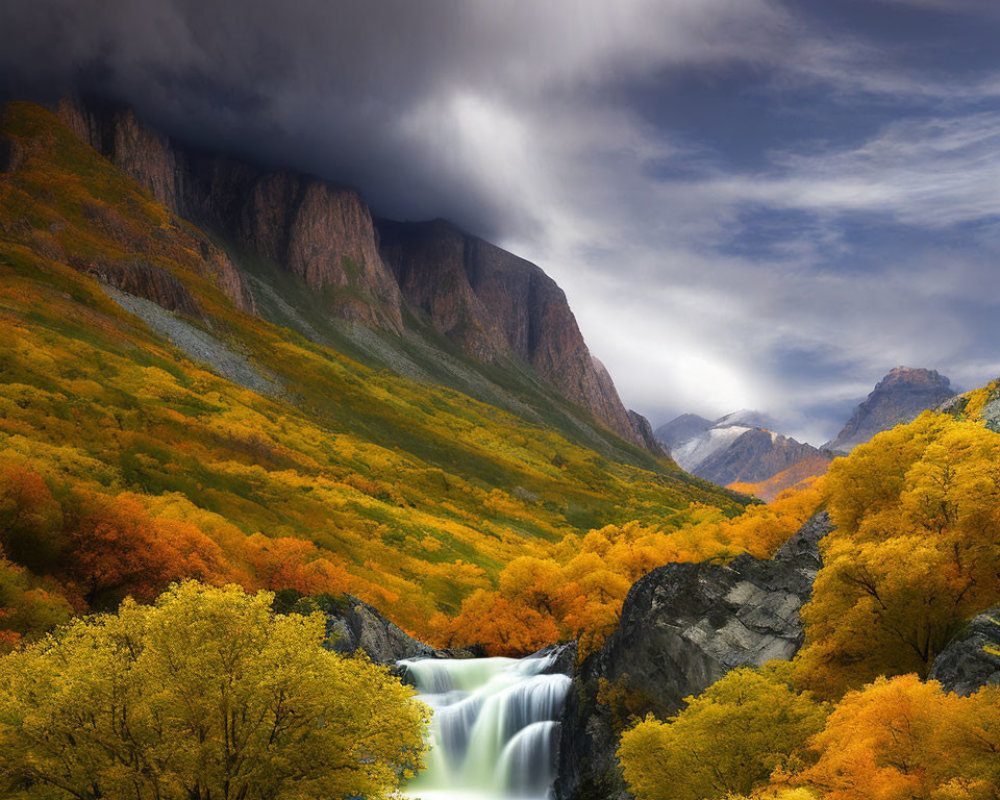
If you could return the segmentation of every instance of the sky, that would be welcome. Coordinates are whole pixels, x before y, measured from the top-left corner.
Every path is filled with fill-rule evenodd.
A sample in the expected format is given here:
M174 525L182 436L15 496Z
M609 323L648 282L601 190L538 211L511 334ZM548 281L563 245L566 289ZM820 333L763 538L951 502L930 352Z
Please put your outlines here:
M966 390L1000 375L1000 4L992 0L402 0L36 0L0 4L0 96L41 98L85 90L134 105L140 114L181 138L356 185L378 214L397 219L445 218L538 264L564 288L592 353L608 367L624 401L658 425L685 411L713 417L744 407L766 411L788 433L817 445L831 438L880 377L896 365L936 368Z

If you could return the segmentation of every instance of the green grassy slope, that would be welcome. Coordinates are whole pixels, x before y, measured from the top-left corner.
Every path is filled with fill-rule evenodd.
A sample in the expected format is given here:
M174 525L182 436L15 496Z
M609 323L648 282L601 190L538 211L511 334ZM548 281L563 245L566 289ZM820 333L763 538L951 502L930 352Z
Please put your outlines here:
M268 584L239 542L254 535L308 540L319 547L302 559L326 559L344 573L333 583L373 601L412 629L422 631L434 609L454 611L464 595L490 583L501 566L539 541L556 541L567 533L632 520L678 525L690 503L705 503L735 514L741 498L693 478L602 431L599 453L563 435L585 412L567 408L528 379L508 387L509 373L489 375L453 354L457 385L481 385L484 398L502 386L500 406L532 402L531 421L446 387L422 340L385 345L380 357L369 340L324 322L320 309L267 265L257 265L255 292L267 317L286 318L286 328L238 311L221 291L205 261L218 252L209 236L173 216L39 107L16 103L6 110L2 129L15 153L10 171L0 175L0 463L25 465L42 475L57 500L83 488L110 498L134 495L152 516L184 519L214 538L237 573ZM136 261L173 274L197 305L193 312L163 316L178 331L193 331L255 372L275 389L268 397L227 380L124 310L90 272L126 269ZM424 370L423 380L409 380L383 365L401 352Z

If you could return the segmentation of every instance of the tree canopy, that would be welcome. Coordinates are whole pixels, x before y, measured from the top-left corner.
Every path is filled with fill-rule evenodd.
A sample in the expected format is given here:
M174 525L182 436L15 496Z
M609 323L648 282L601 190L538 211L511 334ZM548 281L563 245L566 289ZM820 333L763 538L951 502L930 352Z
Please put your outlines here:
M760 669L743 668L732 671L695 698L688 698L688 707L664 723L650 716L623 734L618 755L631 791L644 800L696 800L724 798L731 794L747 794L766 782L774 770L798 766L808 738L822 729L826 710L806 693L798 694L784 680L789 671L787 664Z
M47 800L112 798L123 800L304 800L310 798L385 797L420 766L428 710L385 670L362 659L346 659L321 647L325 629L323 615L273 614L271 592L249 595L237 587L212 588L190 581L173 586L150 607L126 599L118 613L75 619L46 638L0 659L0 792L6 797Z

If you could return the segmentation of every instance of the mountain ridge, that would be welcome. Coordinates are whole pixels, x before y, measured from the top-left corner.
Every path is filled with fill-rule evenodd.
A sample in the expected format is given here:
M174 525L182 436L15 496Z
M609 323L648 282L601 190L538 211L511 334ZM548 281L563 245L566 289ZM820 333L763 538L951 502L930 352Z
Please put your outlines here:
M609 377L594 362L561 289L539 267L444 222L376 224L360 193L331 181L286 170L261 168L243 161L191 148L146 125L130 110L67 97L58 104L56 114L72 132L145 187L174 213L219 233L238 248L277 265L321 297L331 316L398 337L404 334L409 306L476 361L492 366L503 359L516 360L567 399L589 410L599 421L631 444L647 449L646 437L634 426ZM255 308L251 283L238 267L225 284L246 310ZM436 261L424 256L411 241L401 242L391 234L407 226L425 236ZM522 285L511 295L496 277L500 272Z
M861 402L836 438L818 448L772 431L773 422L767 415L745 409L727 414L713 421L694 414L683 414L656 429L655 436L680 466L693 474L737 491L749 493L769 502L786 489L801 485L810 478L824 473L831 459L872 438L875 434L899 424L913 421L921 411L937 408L955 395L948 378L930 369L900 367L893 369L878 381L872 392Z

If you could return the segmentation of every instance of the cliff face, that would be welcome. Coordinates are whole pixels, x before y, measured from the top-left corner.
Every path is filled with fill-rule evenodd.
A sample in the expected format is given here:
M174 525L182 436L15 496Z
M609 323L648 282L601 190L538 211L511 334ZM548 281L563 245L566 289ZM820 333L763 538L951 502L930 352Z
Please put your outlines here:
M74 100L63 100L56 111L59 118L79 139L107 157L120 169L150 191L156 199L175 213L180 214L181 199L184 195L184 171L168 138L141 124L130 110L100 113ZM203 265L223 291L238 308L248 313L256 313L254 300L246 280L225 252L199 235L198 247ZM141 284L149 278L138 269L133 276L116 275L110 278L113 284L126 291L123 281ZM141 294L158 302L157 295Z
M396 284L386 270L378 254L374 228L369 209L356 191L340 188L322 180L285 171L264 172L232 160L206 156L190 157L184 213L227 232L247 249L260 254L305 283L312 291L323 292L332 315L398 333L402 331L401 295Z
M798 611L811 597L813 580L822 564L817 543L833 529L825 512L808 521L769 561L742 555L725 566L712 563L673 563L653 570L633 585L625 600L618 625L600 652L591 655L580 667L562 718L563 733L558 755L559 771L554 793L559 800L622 797L625 790L616 756L621 724L601 696L601 687L605 681L644 707L629 710L641 717L650 710L664 719L682 709L685 697L697 694L739 665L762 665L772 659L791 660L805 638Z
M396 285L379 259L370 211L356 191L292 172L264 170L236 160L187 150L139 121L131 110L105 110L66 100L57 109L61 120L82 139L147 189L176 214L218 230L246 250L258 254L305 282L312 290L324 292L332 315L398 333L402 330L401 297ZM246 294L245 281L238 275L225 274L219 281L225 287L239 286L239 294Z
M102 108L70 100L61 103L57 114L72 131L142 185L176 214L217 231L247 253L266 259L319 294L332 318L347 320L395 334L402 334L404 301L473 358L488 365L515 357L564 397L585 408L625 440L646 447L645 437L632 423L607 372L593 360L562 291L540 268L441 220L429 223L380 223L377 232L368 207L357 192L314 177L283 170L266 170L237 160L188 149L142 123L132 111ZM220 286L243 310L254 310L247 280L229 260L213 254L210 265Z
M1000 684L1000 633L1000 606L995 606L974 617L952 640L933 662L928 679L939 681L945 690L964 696L972 694L984 686Z
M633 429L641 438L643 443L647 450L658 456L665 457L668 455L666 451L656 438L650 423L648 419L634 410L629 409L627 412Z
M642 435L636 431L606 370L592 358L561 288L537 266L476 237L465 234L447 222L405 223L378 221L381 255L395 276L407 301L424 314L434 327L480 361L491 362L514 355L568 399L585 407L624 439L644 447Z
M891 428L898 424L910 422L925 410L935 408L956 393L951 387L949 379L932 370L897 367L888 373L875 387L864 402L859 405L851 418L835 439L826 445L828 449L847 453L857 445L868 441L877 433Z

